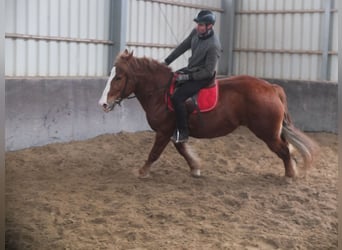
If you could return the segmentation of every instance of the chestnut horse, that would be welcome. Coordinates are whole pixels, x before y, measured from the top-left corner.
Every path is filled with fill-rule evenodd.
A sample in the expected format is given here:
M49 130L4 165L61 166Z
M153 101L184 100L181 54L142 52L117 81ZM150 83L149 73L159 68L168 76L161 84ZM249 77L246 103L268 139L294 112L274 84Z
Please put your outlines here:
M216 106L212 111L201 113L201 119L198 119L197 114L191 114L188 119L190 136L197 138L212 138L227 135L240 126L246 126L259 138L265 142L270 149L282 159L285 167L285 176L294 178L297 174L296 163L291 155L289 147L291 143L301 154L304 160L304 170L310 168L318 148L317 144L302 132L294 127L289 115L287 106L286 95L281 87L261 79L249 76L235 76L218 80L219 88L219 98ZM147 120L150 126L156 133L155 141L146 162L139 170L139 177L148 177L151 166L159 157L169 142L175 128L175 116L174 112L166 110L165 95L170 78L173 74L171 68L152 59L135 57L126 50L118 55L105 89L99 103L103 108L105 112L111 111L115 105L134 93L146 113ZM189 165L192 176L200 176L200 161L189 152L187 143L175 144L176 149L185 159Z

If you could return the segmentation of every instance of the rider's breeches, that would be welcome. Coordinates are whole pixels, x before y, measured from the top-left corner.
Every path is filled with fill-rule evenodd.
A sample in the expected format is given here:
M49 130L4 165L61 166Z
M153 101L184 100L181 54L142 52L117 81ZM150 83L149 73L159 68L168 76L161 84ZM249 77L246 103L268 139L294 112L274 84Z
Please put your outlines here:
M185 105L185 100L197 93L201 88L205 87L208 83L207 79L206 81L187 81L181 84L181 86L177 88L173 95L171 96L171 100L173 104L175 110L176 116L176 125L179 130L187 129L187 117L188 119L187 111Z

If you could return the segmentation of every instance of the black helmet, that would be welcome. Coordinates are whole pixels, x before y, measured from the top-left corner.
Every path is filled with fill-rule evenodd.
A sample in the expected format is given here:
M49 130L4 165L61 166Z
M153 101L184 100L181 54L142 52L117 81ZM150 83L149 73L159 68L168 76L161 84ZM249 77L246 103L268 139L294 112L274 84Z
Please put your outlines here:
M197 23L203 23L209 25L207 24L212 24L214 25L216 20L215 15L209 10L203 10L198 13L197 17L194 18L194 21Z

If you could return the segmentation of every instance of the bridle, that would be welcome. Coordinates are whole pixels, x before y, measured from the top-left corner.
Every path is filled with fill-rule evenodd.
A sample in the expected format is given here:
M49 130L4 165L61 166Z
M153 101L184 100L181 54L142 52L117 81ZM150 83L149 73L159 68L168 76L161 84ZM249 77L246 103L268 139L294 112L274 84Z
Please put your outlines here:
M115 100L115 103L119 105L121 108L121 102L125 99L131 99L136 98L135 94L134 96L129 96L125 98L125 96L124 98L127 87L128 83L128 79L126 76L126 79L124 87L121 91L120 96L119 98Z

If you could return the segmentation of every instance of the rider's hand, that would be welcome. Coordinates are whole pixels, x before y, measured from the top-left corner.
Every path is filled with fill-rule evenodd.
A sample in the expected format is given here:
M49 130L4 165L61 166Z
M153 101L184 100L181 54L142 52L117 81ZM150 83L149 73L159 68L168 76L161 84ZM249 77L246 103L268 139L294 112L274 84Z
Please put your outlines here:
M183 82L189 80L190 78L188 74L179 74L178 76L177 74L176 81L179 82Z

